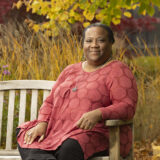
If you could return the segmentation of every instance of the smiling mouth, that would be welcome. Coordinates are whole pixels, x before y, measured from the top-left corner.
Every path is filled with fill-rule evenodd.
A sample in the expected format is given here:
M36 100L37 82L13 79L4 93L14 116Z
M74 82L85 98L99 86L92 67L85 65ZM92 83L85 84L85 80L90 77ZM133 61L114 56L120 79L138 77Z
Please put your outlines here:
M100 51L89 51L92 53L100 53Z

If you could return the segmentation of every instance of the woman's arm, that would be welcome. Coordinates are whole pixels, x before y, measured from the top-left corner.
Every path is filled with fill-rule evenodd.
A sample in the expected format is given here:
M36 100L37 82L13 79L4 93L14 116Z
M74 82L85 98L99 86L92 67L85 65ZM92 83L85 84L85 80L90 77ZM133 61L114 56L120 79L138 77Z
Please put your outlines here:
M102 113L102 119L106 120L109 119L121 119L123 120L132 119L135 113L137 100L138 98L138 93L137 88L136 81L129 67L124 64L120 62L118 64L113 67L111 72L108 78L107 79L106 84L110 91L110 99L112 104L109 106L99 108Z
M127 66L120 62L118 62L118 64L113 67L111 72L109 76L107 77L106 84L107 88L109 88L110 92L110 97L111 105L105 107L101 107L95 110L83 114L79 121L77 122L77 126L82 129L92 129L98 122L102 120L113 119L120 119L125 120L133 118L135 112L138 94L137 91L137 87L135 79L132 73L128 67L129 66Z
M42 105L40 109L38 117L38 121L37 125L28 130L25 135L24 139L24 143L29 144L31 144L38 136L39 138L38 142L40 142L45 138L46 130L47 132L48 121L49 121L52 110L54 98L54 93L56 89L65 79L65 69L60 75L57 80L51 91L49 95L45 100Z
M39 111L38 120L40 122L48 122L50 118L51 113L53 105L54 97L54 93L56 89L65 79L65 70L67 69L64 69L61 73L56 81L56 82L53 87L49 95L44 101Z

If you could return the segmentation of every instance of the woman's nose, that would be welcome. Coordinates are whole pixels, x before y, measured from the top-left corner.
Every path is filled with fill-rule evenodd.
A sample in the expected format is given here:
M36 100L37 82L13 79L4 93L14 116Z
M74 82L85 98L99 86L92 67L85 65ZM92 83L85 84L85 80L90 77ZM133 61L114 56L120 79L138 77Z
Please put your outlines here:
M92 41L91 47L99 47L99 46L96 40Z

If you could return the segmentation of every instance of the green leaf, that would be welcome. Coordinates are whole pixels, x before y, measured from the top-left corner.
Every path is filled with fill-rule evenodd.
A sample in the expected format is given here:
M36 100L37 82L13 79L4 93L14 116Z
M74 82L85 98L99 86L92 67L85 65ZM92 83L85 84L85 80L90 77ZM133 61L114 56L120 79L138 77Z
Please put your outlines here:
M123 14L122 13L122 11L119 7L118 9L114 9L113 12L113 13L115 16Z
M126 5L130 6L131 4L131 0L126 0L125 4L126 2Z
M152 2L155 6L160 7L160 0L152 0Z
M94 4L92 4L89 9L91 11L89 12L95 13L97 9L97 6Z
M80 0L79 3L84 4L89 0Z
M146 7L145 3L144 3L140 4L140 5L138 13L141 14L143 13L146 8Z
M153 16L155 12L155 10L150 4L147 8L147 11L150 16Z
M110 0L110 5L111 7L115 7L117 5L118 1L121 1L119 0Z

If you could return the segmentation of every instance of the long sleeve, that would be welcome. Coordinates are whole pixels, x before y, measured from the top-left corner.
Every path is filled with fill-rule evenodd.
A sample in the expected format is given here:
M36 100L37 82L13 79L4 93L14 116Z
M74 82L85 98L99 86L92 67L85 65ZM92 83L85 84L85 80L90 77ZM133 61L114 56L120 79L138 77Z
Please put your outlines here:
M129 119L133 118L134 114L135 114L137 99L138 95L137 91L137 87L135 79L132 73L128 67L124 64L120 62L120 63L117 64L112 66L112 68L111 72L107 78L106 83L107 88L109 88L110 92L110 99L111 103L110 105L105 107L101 107L100 109L102 113L102 117L104 120L109 119Z
M44 101L39 111L38 120L39 121L43 121L48 122L50 118L51 113L53 105L54 97L54 93L58 85L59 85L64 81L65 77L65 68L64 71L62 71L57 80L56 81L56 82L53 87L49 95Z

